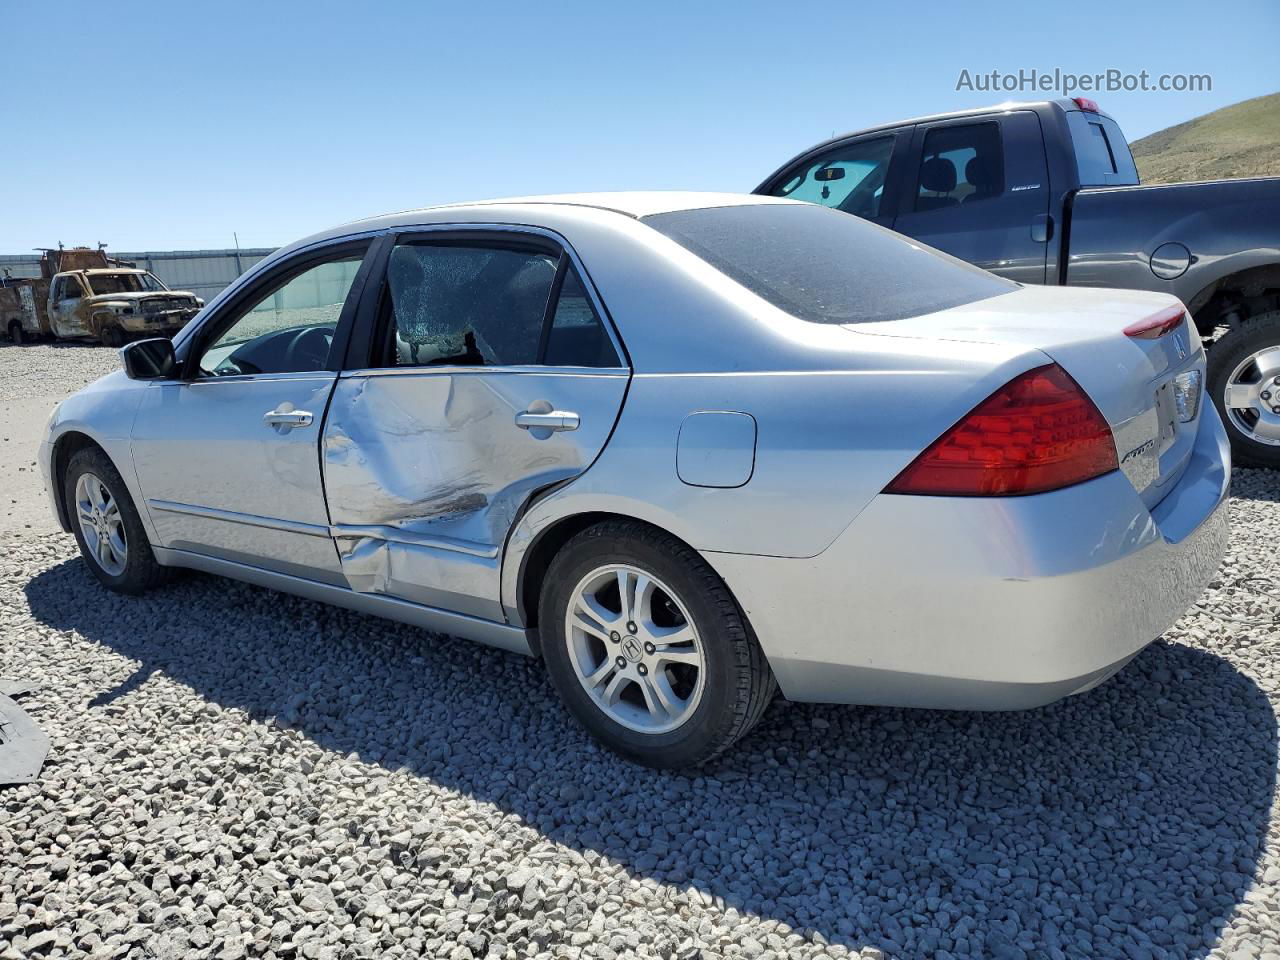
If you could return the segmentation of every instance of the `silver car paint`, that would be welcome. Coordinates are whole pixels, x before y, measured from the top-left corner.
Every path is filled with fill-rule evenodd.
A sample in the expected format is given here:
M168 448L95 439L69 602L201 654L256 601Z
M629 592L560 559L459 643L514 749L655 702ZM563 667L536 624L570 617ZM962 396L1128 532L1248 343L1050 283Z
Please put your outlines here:
M727 203L790 202L750 197L674 194L484 204L404 213L331 231L278 252L240 283L299 251L354 235L446 224L543 227L569 244L624 339L634 372L613 433L592 464L600 439L532 447L555 456L486 457L528 393L505 395L493 385L520 375L345 373L338 381L323 450L330 516L320 520L312 497L295 521L287 508L244 495L226 508L249 517L245 541L198 548L168 516L153 527L161 562L202 568L527 652L521 578L528 549L557 522L597 510L649 520L703 551L743 603L788 696L798 699L849 699L870 694L864 671L883 659L889 676L933 676L932 695L891 686L896 701L975 706L1030 703L1024 684L1050 684L1058 696L1113 669L1184 609L1221 557L1221 512L1186 491L1214 485L1226 462L1207 447L1197 473L1189 465L1160 504L1182 505L1167 522L1197 532L1170 542L1126 476L1119 473L1054 494L995 500L886 497L878 492L925 446L1003 382L1062 353L1077 379L1088 378L1087 350L1100 351L1097 400L1114 425L1128 422L1108 381L1146 383L1145 360L1101 336L1075 346L1045 331L1072 328L1104 304L1132 321L1169 302L1150 293L1121 304L1114 290L1060 303L1028 299L1025 289L984 302L999 314L1044 313L1044 322L1024 335L930 338L924 327L947 324L948 312L893 331L852 330L803 322L777 310L617 208L637 213ZM1027 678L1002 659L1008 651L998 643L960 672L929 632L942 616L920 602L892 606L896 636L915 635L913 668L880 642L889 614L872 611L877 590L914 591L916 569L898 561L924 551L940 583L949 564L957 564L955 585L937 594L955 604L1000 605L1053 619L1045 640L1072 648ZM678 475L675 452L681 425L703 410L749 414L758 428L750 482L732 487L693 486ZM403 443L390 458L384 424L368 425L356 413L365 404L399 406L414 437L476 421L484 391L495 402L475 439L451 438L452 450L440 457ZM582 375L599 394L575 397L587 431L610 419L627 378L616 373ZM100 418L120 422L92 389L67 400L51 426L51 440ZM1110 578L1141 594L1148 575L1176 568L1190 571L1135 619L1133 597L1100 588ZM183 463L161 464L160 430L140 425L142 463L181 490ZM244 486L243 468L227 459L208 463L207 496ZM982 652L989 625L973 610L960 617L951 642ZM173 387L115 379L97 392L134 409L145 392ZM257 424L240 455L271 465L271 431ZM1060 621L1084 596L1097 608L1072 636ZM308 484L304 473L277 468L281 502ZM181 344L235 289L212 302L175 340ZM1222 429L1209 409L1192 433L1211 438ZM332 569L301 545L312 540L333 550ZM130 490L139 504L162 498L135 478ZM272 570L249 557L278 547ZM293 523L325 529L328 537L300 535ZM186 514L215 530L228 518ZM117 440L109 440L117 464L131 457Z

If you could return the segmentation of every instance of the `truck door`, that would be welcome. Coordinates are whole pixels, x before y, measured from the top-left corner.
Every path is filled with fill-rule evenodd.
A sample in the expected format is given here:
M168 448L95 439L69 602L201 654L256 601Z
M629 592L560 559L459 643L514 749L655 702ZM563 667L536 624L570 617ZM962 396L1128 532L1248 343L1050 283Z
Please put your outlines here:
M1038 115L1030 111L1013 111L988 117L966 118L917 125L910 153L911 172L893 226L895 230L1010 279L1030 283L1044 283L1048 247L1053 231L1049 218L1049 180Z
M49 311L51 326L55 335L60 338L70 338L88 336L89 332L78 312L85 293L78 276L72 272L55 276L51 288Z

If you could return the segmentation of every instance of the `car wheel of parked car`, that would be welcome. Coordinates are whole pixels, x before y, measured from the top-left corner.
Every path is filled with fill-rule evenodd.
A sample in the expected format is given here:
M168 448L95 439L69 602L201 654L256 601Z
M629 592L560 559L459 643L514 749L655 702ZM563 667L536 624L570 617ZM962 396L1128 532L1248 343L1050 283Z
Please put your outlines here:
M1280 311L1254 316L1213 343L1207 357L1208 388L1227 428L1235 460L1241 465L1280 468Z
M602 743L633 760L654 767L675 768L702 764L734 743L758 721L775 692L774 678L748 623L723 581L691 547L643 523L620 520L598 523L574 537L558 552L545 576L539 609L542 650L553 682L570 711Z
M120 475L105 453L96 448L84 448L73 456L64 477L64 496L73 531L83 558L96 577L108 588L124 594L138 594L165 581L166 569L157 562L137 510Z
M16 345L20 345L24 342L25 336L25 332L20 322L15 320L10 323L8 328L8 332L11 342Z

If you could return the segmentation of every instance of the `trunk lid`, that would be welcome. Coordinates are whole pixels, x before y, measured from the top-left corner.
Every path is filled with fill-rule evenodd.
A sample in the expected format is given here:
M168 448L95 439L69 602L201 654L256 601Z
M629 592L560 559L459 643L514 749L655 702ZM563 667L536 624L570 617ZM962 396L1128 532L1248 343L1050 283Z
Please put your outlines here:
M861 334L1014 345L1037 350L1062 366L1090 396L1112 428L1121 468L1149 507L1156 505L1176 483L1189 459L1203 402L1204 354L1196 328L1185 318L1166 334L1149 339L1128 336L1125 328L1180 305L1176 298L1161 294L1132 291L1029 286L1010 293L940 312L907 319L851 325L847 328ZM1184 423L1179 419L1174 380L1188 370L1199 370L1199 400L1194 418Z

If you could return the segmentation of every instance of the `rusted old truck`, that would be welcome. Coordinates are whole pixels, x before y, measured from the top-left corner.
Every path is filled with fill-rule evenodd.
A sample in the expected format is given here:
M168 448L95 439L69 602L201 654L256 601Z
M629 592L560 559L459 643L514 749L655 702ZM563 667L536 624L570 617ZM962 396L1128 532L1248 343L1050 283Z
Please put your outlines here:
M171 291L157 277L133 264L108 257L102 248L44 249L40 263L41 277L26 278L0 277L0 326L14 343L46 337L62 339L96 339L110 346L120 346L132 335L169 336L181 329L203 306L203 301L188 291Z

